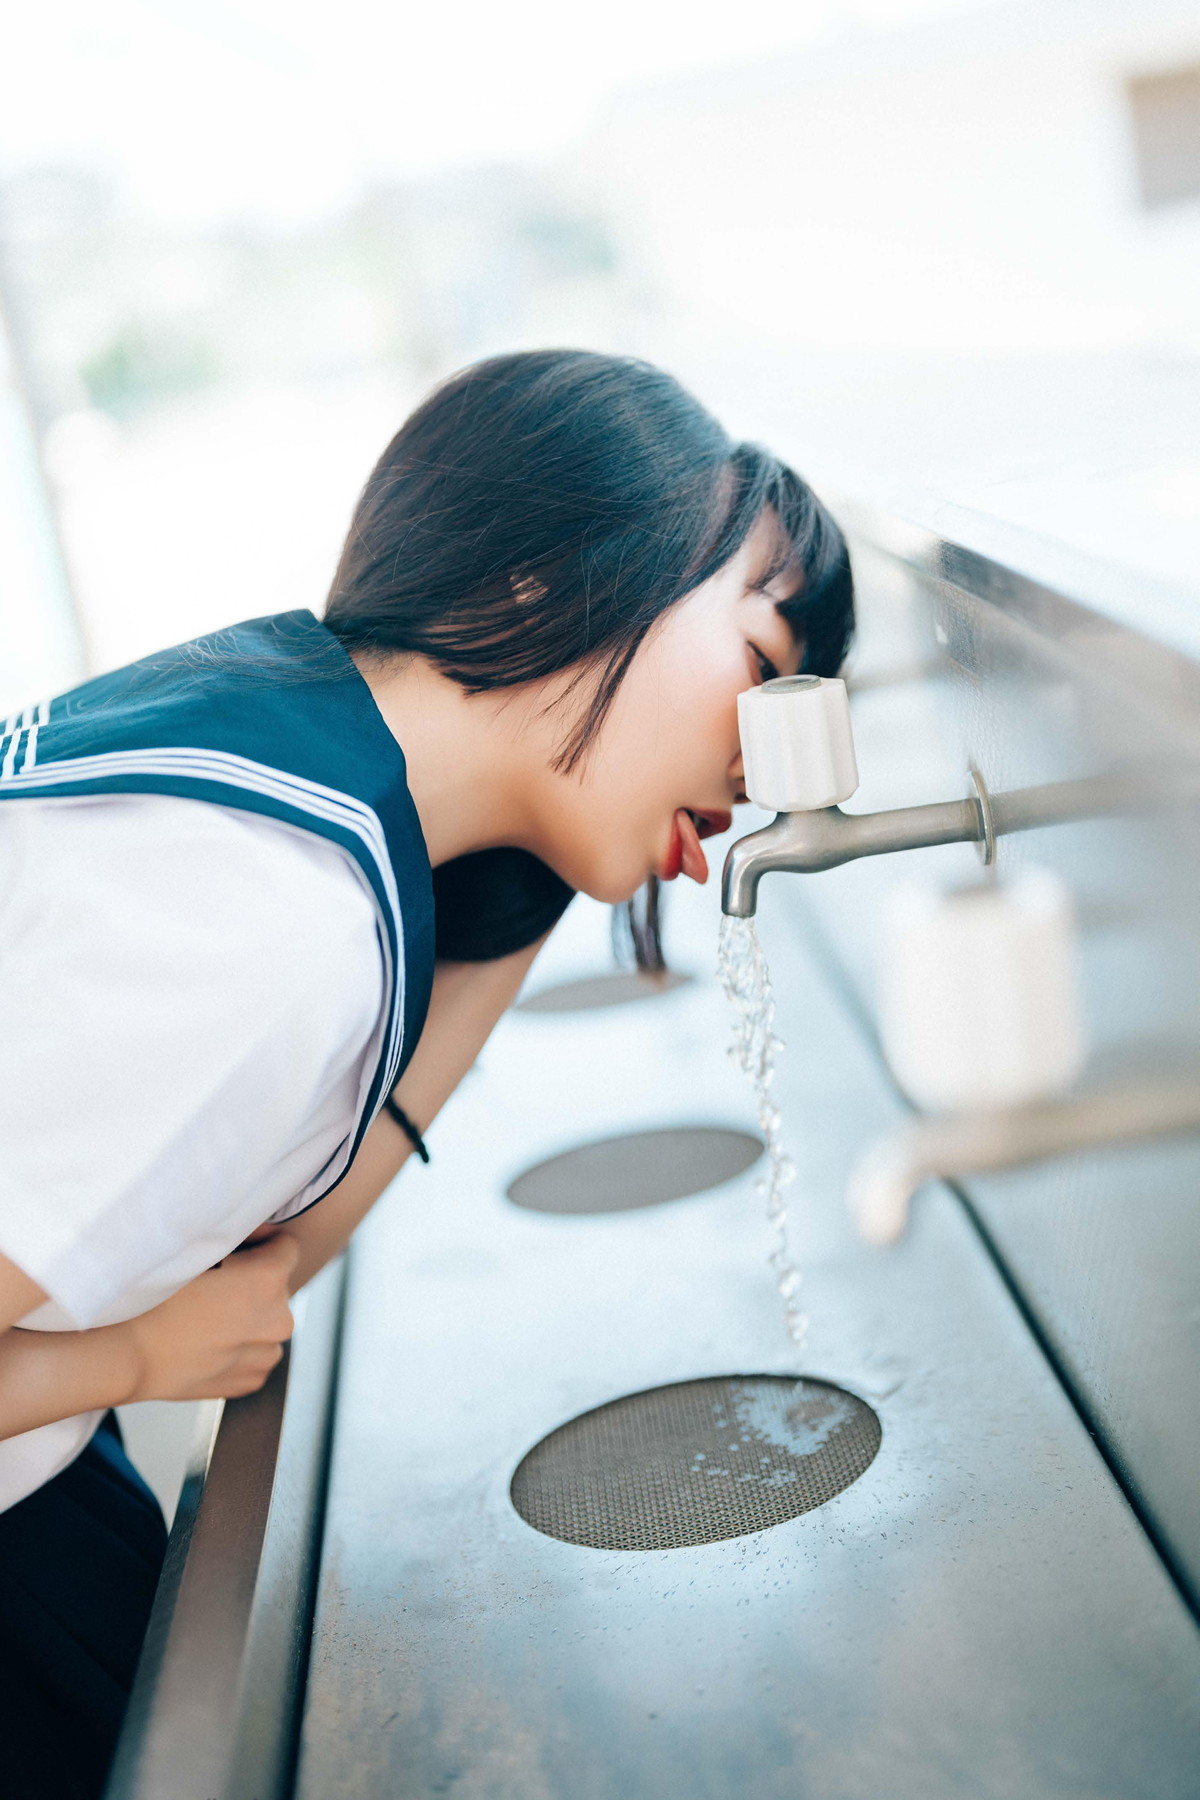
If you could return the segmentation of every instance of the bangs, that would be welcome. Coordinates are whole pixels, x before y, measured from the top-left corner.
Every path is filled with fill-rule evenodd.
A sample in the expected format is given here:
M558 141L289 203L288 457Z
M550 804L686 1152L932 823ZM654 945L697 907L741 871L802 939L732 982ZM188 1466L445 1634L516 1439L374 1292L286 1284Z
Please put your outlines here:
M763 585L785 573L795 572L802 578L797 593L776 605L804 649L801 672L828 677L837 676L848 652L854 628L854 587L848 548L839 527L813 492L790 468L778 463L770 504L778 521L777 548Z

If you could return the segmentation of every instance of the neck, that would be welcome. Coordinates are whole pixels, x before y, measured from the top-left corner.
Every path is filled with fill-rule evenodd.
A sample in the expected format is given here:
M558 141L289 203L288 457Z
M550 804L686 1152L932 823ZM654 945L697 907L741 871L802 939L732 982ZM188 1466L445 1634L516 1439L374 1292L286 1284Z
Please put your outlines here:
M404 751L409 785L433 866L496 844L520 845L530 837L530 795L535 785L529 763L528 709L519 695L470 695L418 656L384 663L355 655L355 661L386 724Z

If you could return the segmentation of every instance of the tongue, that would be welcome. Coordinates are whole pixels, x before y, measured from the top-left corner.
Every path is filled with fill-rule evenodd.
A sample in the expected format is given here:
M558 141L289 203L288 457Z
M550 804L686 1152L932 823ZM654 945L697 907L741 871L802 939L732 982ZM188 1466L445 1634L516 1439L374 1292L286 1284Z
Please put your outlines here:
M682 847L681 872L702 885L707 881L708 867L695 824L689 812L682 808L677 810L675 819Z

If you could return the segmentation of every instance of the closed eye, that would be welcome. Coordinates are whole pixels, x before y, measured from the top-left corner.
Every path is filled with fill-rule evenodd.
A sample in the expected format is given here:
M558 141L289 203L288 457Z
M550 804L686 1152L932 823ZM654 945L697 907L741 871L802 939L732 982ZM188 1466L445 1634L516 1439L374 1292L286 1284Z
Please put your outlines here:
M775 679L779 676L779 671L775 664L754 644L750 641L749 646L759 666L760 677L763 682Z

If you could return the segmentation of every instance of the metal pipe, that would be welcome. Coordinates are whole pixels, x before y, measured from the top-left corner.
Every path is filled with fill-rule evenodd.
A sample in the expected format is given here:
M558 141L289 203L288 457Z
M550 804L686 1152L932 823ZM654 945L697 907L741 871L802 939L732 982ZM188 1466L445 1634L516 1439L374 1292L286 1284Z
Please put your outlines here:
M912 1120L870 1148L852 1171L847 1191L848 1204L863 1238L875 1244L894 1243L906 1227L912 1197L925 1182L1009 1169L1067 1153L1200 1129L1200 1082L1193 1080L1114 1089L1073 1100L1035 1103L1009 1109Z
M976 842L991 847L995 836L1196 796L1195 774L1156 769L1096 776L989 795L978 772L972 771L976 794L963 800L861 814L846 814L837 807L778 815L770 825L735 842L728 852L723 870L722 909L732 917L751 917L756 909L758 884L766 873L781 870L802 873L818 872L861 857L957 842Z
M299 1724L315 1587L345 1278L345 1260L339 1258L295 1298L297 1330L282 1360L259 1393L224 1402L215 1436L211 1412L178 1508L141 1658L105 1796L109 1800L278 1800L291 1793L291 1760Z
M722 909L728 916L749 917L755 912L759 882L764 874L777 870L805 873L819 872L862 857L907 849L967 841L982 842L985 836L979 801L970 799L864 814L845 814L837 806L813 811L778 814L770 825L737 841L729 850L723 870Z

